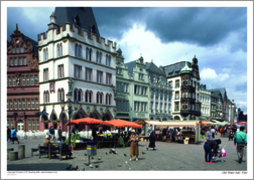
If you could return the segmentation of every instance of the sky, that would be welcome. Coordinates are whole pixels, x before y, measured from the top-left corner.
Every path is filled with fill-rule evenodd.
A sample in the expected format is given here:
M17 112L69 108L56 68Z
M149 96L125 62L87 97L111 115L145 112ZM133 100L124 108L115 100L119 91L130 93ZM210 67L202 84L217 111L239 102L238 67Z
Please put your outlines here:
M197 56L201 80L201 84L206 84L207 89L218 88L226 88L227 95L230 100L234 99L236 106L247 114L247 7L223 7L93 7L94 13L101 36L117 43L117 46L121 48L126 62L136 60L142 55L146 63L152 61L158 66L165 66L180 61L191 61L195 54ZM16 28L16 22L20 31L27 36L37 41L37 35L47 31L47 26L50 21L49 17L54 10L54 7L7 7L7 37L10 42L10 36Z

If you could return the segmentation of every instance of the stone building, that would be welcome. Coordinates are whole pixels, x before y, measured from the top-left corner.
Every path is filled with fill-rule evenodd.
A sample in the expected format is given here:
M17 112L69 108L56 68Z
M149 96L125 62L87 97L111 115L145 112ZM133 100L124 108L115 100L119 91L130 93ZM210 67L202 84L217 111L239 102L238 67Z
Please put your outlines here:
M165 73L161 67L160 68L156 66L153 62L147 62L145 68L147 72L149 78L150 90L150 102L149 119L152 120L161 120L159 121L171 120L172 116L171 106L172 94L172 88L167 82L166 76Z
M14 127L17 131L21 131L40 130L39 123L39 102L40 104L39 95L39 74L37 54L37 42L28 37L19 31L17 24L16 29L11 36L11 40L9 43L7 40L7 126Z
M199 85L200 79L198 63L198 59L194 56L193 60L192 58L192 63L183 61L168 65L163 67L168 82L172 87L173 88L172 109L173 120L198 120L201 114L201 104L199 100Z
M200 119L203 120L210 120L211 118L211 92L206 89L206 85L200 84L200 88L199 93L200 91L200 96L198 97L200 97L199 101L201 102L201 114Z
M114 93L116 78L116 44L111 41L107 41L101 36L91 7L56 7L54 12L51 14L47 32L38 35L40 82L40 99L41 123L42 129L46 130L53 125L55 129L61 125L65 131L67 126L64 126L68 119L77 119L85 117L92 117L97 119L106 120L114 119L116 114ZM88 127L81 125L75 127L80 130ZM69 96L71 101L68 106L67 102ZM69 117L68 107L72 110Z

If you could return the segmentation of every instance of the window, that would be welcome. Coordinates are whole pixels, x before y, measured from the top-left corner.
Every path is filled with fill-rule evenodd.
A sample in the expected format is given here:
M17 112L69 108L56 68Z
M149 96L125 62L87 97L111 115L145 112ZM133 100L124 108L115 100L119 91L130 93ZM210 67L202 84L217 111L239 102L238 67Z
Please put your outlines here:
M25 107L25 99L22 99L22 108L24 111Z
M90 61L92 60L92 49L87 47L86 50L86 59Z
M10 65L13 66L13 60L14 59L10 58Z
M12 48L12 53L15 53L15 48Z
M179 99L179 91L176 91L175 94L175 99Z
M21 53L25 52L23 51L23 47L20 47Z
M17 85L15 83L15 77L13 75L12 80L13 86Z
M39 108L38 103L38 99L35 99L36 107L37 110Z
M98 50L96 53L96 62L99 63L100 54Z
M31 99L31 108L34 109L35 105L34 107L35 103L34 105L34 99Z
M48 79L48 68L47 68L43 70L43 81L47 81Z
M14 108L16 111L17 107L17 102L15 98L14 100Z
M175 106L174 111L179 111L179 102L175 102Z
M107 94L106 97L106 104L111 105L111 99L112 95L111 94Z
M31 75L30 78L31 82L31 86L35 85L34 84L34 76Z
M17 58L14 58L14 62L15 66L19 65L17 63Z
M31 130L31 122L29 118L28 121L28 130Z
M65 100L64 95L64 89L62 87L60 94L61 101L62 99L64 101Z
M139 73L139 79L143 80L143 74L141 73Z
M48 60L48 48L44 48L43 53L43 59L44 61Z
M101 65L102 59L102 53L100 51L99 58L99 62Z
M19 65L22 65L22 58L20 56L19 61Z
M44 91L44 98L43 96L44 103L49 102L49 92L48 91Z
M49 85L50 91L50 92L54 91L53 92L55 91L55 82L53 81L54 82L50 82L50 87Z
M83 94L81 88L78 92L78 101L82 101L82 98Z
M63 56L62 55L62 43L58 44L57 45L57 57Z
M16 50L18 54L19 52L19 47L16 47Z
M175 88L179 88L179 80L176 80L175 83Z
M102 104L103 102L103 93L97 92L97 102L98 104Z
M11 77L9 75L8 80L8 86L11 86Z
M27 74L26 79L26 84L28 87L29 83L29 76Z
M106 65L109 66L111 65L111 56L107 54L106 57Z
M117 67L116 70L116 74L117 74L121 75L122 73L122 69Z
M86 68L85 79L85 80L92 81L92 69L88 68Z
M98 83L102 83L102 79L103 75L102 77L103 73L104 72L98 71L97 72L97 81Z
M64 76L64 65L62 64L63 65L58 65L58 78L63 78Z
M10 105L10 109L12 110L12 100L9 101Z
M21 109L21 100L19 98L18 103L18 109Z
M35 130L35 122L33 118L32 121L32 130Z
M27 99L27 109L30 109L30 99Z
M23 57L23 65L26 65L26 57Z
M40 120L36 119L36 129L38 132L39 128L39 121Z
M81 78L81 75L82 67L77 65L74 65L74 77L77 78Z
M106 74L106 84L111 85L112 75L107 73Z
M38 77L39 76L35 75L35 85L38 85Z
M7 98L7 111L9 108L9 102Z

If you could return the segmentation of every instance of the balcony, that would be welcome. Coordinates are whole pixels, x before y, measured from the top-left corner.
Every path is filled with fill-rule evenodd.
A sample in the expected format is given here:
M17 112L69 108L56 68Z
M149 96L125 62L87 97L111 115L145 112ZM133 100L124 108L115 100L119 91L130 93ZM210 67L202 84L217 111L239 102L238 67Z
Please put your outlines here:
M186 85L182 85L181 88L181 90L187 90L191 92L195 92L195 87L193 87L190 85L184 86Z
M200 111L188 110L181 110L180 113L184 116L186 116L190 114L195 114L193 115L200 116L201 114L201 112Z
M195 102L195 99L194 98L186 97L182 97L181 100L181 102Z

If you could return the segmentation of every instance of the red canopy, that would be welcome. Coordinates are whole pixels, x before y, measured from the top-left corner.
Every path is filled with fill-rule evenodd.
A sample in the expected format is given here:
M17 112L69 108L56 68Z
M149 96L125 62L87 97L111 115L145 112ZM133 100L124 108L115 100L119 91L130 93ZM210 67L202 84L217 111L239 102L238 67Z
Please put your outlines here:
M105 121L100 120L88 117L79 119L73 120L71 120L70 122L71 126L73 124L106 124ZM70 123L68 122L66 123L64 124L67 125Z
M119 119L114 119L116 120L104 121L105 124L117 127L131 127L142 128L142 126L137 124L138 123L123 120Z
M238 122L240 123L234 122L234 124L247 124L247 122Z

